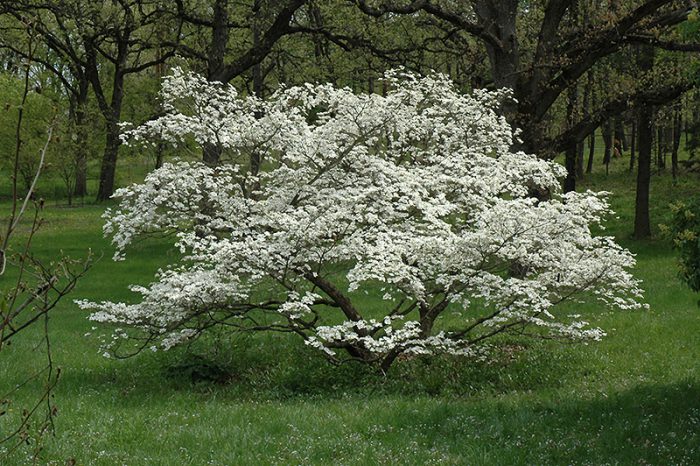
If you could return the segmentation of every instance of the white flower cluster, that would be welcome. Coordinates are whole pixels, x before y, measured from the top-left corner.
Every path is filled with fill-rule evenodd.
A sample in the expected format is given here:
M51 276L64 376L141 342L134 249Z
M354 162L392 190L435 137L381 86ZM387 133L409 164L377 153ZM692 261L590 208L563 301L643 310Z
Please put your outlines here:
M107 214L105 232L113 237L118 259L135 239L151 233L172 233L183 258L158 275L150 286L132 288L144 297L138 304L80 302L83 308L94 310L93 320L137 327L169 348L185 328L187 336L218 324L239 328L293 331L334 359L339 349L364 360L394 359L399 353L447 353L477 355L484 340L500 333L515 332L575 339L599 339L604 333L557 310L561 301L592 299L623 309L640 308L641 289L629 270L634 264L634 256L607 237L593 237L590 228L610 212L604 193L559 193L563 167L511 149L514 132L496 110L505 93L477 92L470 96L458 93L444 75L421 78L398 71L387 74L389 91L386 96L361 94L327 85L308 85L281 89L268 100L239 96L231 86L205 82L203 78L176 70L162 86L167 115L126 133L127 140L153 142L160 136L175 143L190 140L219 147L226 162L216 167L184 162L167 164L149 175L143 183L116 192L121 204ZM369 305L365 293L377 301Z

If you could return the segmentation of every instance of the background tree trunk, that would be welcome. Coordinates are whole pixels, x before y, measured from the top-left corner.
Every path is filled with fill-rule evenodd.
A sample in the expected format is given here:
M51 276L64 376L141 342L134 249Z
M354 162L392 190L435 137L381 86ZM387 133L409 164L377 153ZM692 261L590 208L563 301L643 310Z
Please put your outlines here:
M643 104L639 110L637 129L639 134L638 145L638 167L635 209L634 238L643 239L651 236L649 204L651 161L653 138L653 110L651 104ZM647 71L652 68L654 61L654 49L649 46L643 46L639 55L639 68L643 71Z
M592 173L594 159L595 147L596 130L594 129L591 133L589 137L589 150L586 171L587 175Z
M664 133L664 125L659 122L656 127L657 142L656 147L656 161L657 167L660 171L665 168L665 161L664 157L665 155L664 144L665 140Z
M619 146L621 149L621 155L628 150L628 144L626 135L625 131L624 122L623 116L622 115L615 119L615 139L619 142Z
M565 164L567 172L566 178L564 182L564 192L575 191L577 174L578 145L576 141L571 141L565 152ZM567 106L567 124L571 127L576 118L576 111L578 100L578 89L576 84L572 85L567 94L568 99Z
M677 179L678 173L678 155L681 138L682 124L681 110L680 105L674 109L673 128L672 150L671 154L672 174L674 181Z
M629 169L630 173L634 171L635 160L637 145L637 117L635 113L631 126L630 149L630 158Z
M609 165L612 157L613 145L613 121L609 119L604 122L601 128L604 142L605 146L603 159L603 163L606 167L606 175L609 170Z
M75 144L75 161L76 165L75 182L74 190L73 194L77 197L82 197L87 195L87 170L88 148L88 130L86 118L87 104L89 85L88 81L79 83L79 92L76 97L75 122L76 139Z

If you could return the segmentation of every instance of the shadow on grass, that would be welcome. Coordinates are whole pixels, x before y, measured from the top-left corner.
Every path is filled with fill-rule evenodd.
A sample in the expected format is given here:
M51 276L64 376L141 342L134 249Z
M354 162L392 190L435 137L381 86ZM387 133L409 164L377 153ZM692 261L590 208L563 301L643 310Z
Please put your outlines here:
M584 378L594 373L585 363L582 355L570 348L550 342L528 342L529 346L521 345L491 362L478 362L458 357L443 356L421 357L397 361L387 375L382 373L376 367L357 363L349 363L338 366L331 365L316 351L302 345L297 339L276 335L269 338L257 336L230 342L227 351L203 345L188 351L176 350L170 353L145 353L130 359L121 361L106 360L99 366L68 371L63 375L61 383L65 390L97 391L108 390L120 393L119 398L128 397L130 403L139 403L139 399L151 400L153 391L158 394L175 393L186 396L190 393L199 396L215 393L217 397L258 402L282 400L335 399L348 397L389 396L435 396L461 398L524 391L558 389L572 378Z
M434 430L432 437L438 448L447 448L458 454L460 448L476 443L481 445L483 457L490 463L515 464L700 464L700 386L694 381L683 381L668 385L643 385L617 393L601 394L591 400L571 399L557 399L544 402L484 400L477 402L475 409L465 408L470 416L466 418L452 410L426 418L409 418L386 420L401 429L417 432L430 425Z

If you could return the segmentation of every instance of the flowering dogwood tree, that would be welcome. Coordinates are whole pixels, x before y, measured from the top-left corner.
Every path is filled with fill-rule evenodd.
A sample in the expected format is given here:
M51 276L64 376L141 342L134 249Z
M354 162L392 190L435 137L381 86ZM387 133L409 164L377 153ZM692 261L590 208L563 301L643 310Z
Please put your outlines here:
M167 164L147 176L144 183L118 190L119 207L107 212L105 231L112 236L120 260L131 242L146 235L170 233L183 255L179 261L159 272L151 285L131 287L143 297L135 304L80 301L93 320L137 329L123 334L142 339L141 348L165 349L199 336L212 326L292 332L335 362L350 358L389 367L398 355L445 353L482 357L488 347L484 342L497 334L512 333L581 340L601 338L605 332L558 308L569 299L593 300L622 309L640 308L641 290L629 271L634 257L608 237L593 237L589 228L610 212L603 193L559 193L563 167L511 149L514 133L496 110L505 93L476 91L470 96L457 92L446 77L437 75L422 78L396 71L387 75L391 90L386 96L361 94L327 85L308 85L281 89L268 100L239 96L235 89L177 70L164 81L162 94L168 114L126 133L130 141L151 143L160 136L173 143L194 140L198 145L217 144L228 154L229 162L215 167L185 162Z

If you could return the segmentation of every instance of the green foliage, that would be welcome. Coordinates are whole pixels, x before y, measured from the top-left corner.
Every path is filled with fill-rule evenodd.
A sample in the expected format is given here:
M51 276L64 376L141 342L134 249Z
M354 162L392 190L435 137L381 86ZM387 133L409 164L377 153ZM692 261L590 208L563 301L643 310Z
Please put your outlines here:
M687 202L680 201L671 205L673 216L669 225L664 228L673 241L674 246L680 253L680 276L693 291L700 292L700 196Z
M56 109L53 102L43 94L32 90L28 95L26 104L22 130L22 149L20 155L20 173L21 181L25 187L28 187L38 168L39 154L46 141L47 130L56 114ZM0 169L6 171L12 166L15 152L15 137L17 114L22 98L23 82L19 77L3 73L0 76L0 112L3 123L0 127Z

